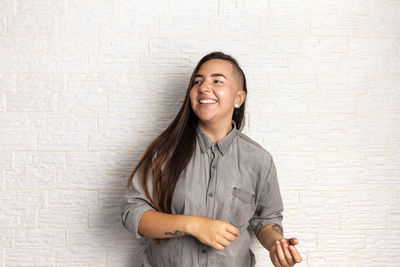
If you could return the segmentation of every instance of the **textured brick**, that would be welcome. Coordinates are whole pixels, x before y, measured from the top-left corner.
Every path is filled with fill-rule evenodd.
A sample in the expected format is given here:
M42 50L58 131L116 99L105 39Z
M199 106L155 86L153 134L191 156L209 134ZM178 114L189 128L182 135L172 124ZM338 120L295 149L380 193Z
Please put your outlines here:
M47 43L47 49L49 58L60 58L64 59L73 58L84 58L88 55L92 55L96 53L96 36L90 35L82 35L62 34L57 35L49 36Z
M343 96L350 95L364 95L369 93L368 85L369 77L364 75L356 76L342 76L337 75L335 76L319 76L318 79L319 86L318 93L325 95L345 95Z
M88 60L88 73L107 73L111 74L124 73L138 73L137 67L139 60L135 55L130 55L129 57L123 56L118 56L108 55L106 56L102 55L97 56L90 56ZM86 71L81 71L84 72Z
M60 93L64 92L64 75L55 73L56 74L48 73L32 73L34 74L26 73L16 74L16 91L22 93L34 93L39 94L52 92L55 93Z
M53 134L49 133L50 134L42 134L38 135L38 150L68 150L66 151L73 150L86 150L87 146L87 138L85 134L57 133Z
M160 37L181 37L192 36L193 33L196 33L196 36L206 36L209 32L209 26L208 28L210 18L196 17L169 17L161 16L160 19L160 28L159 26Z
M88 170L105 172L104 171L114 170L116 163L116 153L107 151L94 151L92 152L67 152L66 159L66 163L68 167L74 170L79 170L83 171Z
M199 38L199 45L198 43L199 50L198 50L201 55L206 54L212 51L217 50L223 50L225 53L238 55L239 54L244 54L244 55L249 53L249 41L243 38L237 37L225 37L215 36L211 38L209 37L203 37ZM229 47L225 45L229 42Z
M182 55L177 56L172 54L154 54L146 56L140 56L139 67L139 73L172 73L177 74L182 73L186 73L188 69L188 60L186 56Z
M0 168L3 169L9 169L13 168L13 153L11 152L1 151L0 154Z
M299 55L294 55L291 61L290 69L292 73L305 74L309 75L320 74L318 75L327 74L331 75L334 74L338 74L340 69L340 59L346 55L347 49L346 39L341 37L325 37L327 38L313 37L305 37L301 39L300 51Z
M380 267L393 266L393 267L397 266L400 260L400 256L398 252L398 248L396 249L391 248L387 249L387 248L383 250L382 249L376 250L362 250L358 251L358 261L357 261L359 266L375 266ZM381 255L386 255L386 254L391 256L383 256Z
M0 133L7 134L11 134L17 132L17 131L21 133L28 134L34 134L39 131L45 129L45 119L44 114L38 113L34 114L34 113L14 113L9 114L3 113L0 116Z
M114 92L117 87L117 76L110 74L68 74L66 80L66 88L68 92L73 93L78 93L83 91L87 93L99 93Z
M72 92L74 93L60 94L57 95L57 107L58 111L63 112L106 112L107 102L107 94L101 94L93 92L84 93L80 92Z
M369 12L368 16L364 16L360 18L360 36L383 37L392 37L400 35L400 19L398 15L400 8L400 3L397 1L385 1L373 0L368 2L369 4Z
M36 189L55 189L56 184L55 182L56 172L54 168L42 167L24 167L22 168L16 168L15 170L5 171L5 187L8 189L29 189L27 190Z
M52 133L79 133L96 132L97 128L97 118L96 114L92 113L75 113L71 114L57 113L51 113L46 115L47 128L47 132Z
M372 214L371 211L364 210L360 210L354 206L349 209L340 213L340 224L341 228L346 229L383 229L387 228L387 218L386 220L387 212L385 211L374 210Z
M246 73L251 73L258 74L262 75L267 73L270 74L285 75L289 74L289 58L288 54L282 54L278 53L271 56L264 55L262 54L252 53L245 57L241 58L238 54L237 59L243 66L242 70Z
M1 229L0 232L0 247L12 247L13 243L13 230L11 229Z
M37 147L36 135L30 134L22 134L14 133L12 134L0 134L0 149L3 150L35 150Z
M108 17L111 17L113 10L113 5L112 1L90 1L92 0L78 1L75 0L68 2L68 12L58 17L57 21L58 23L58 32L63 33L96 34L101 33L106 31L107 26L106 22Z
M20 248L7 248L5 254L5 260L6 266L14 267L25 266L31 266L54 267L54 248L48 247L22 247Z
M298 11L295 11L295 15L288 15L282 14L284 15L274 13L270 13L270 15L261 17L260 27L259 34L262 36L275 36L279 35L292 36L303 36L309 34L309 24L308 20L309 20L306 16L302 16Z
M43 208L45 205L45 192L37 191L17 191L6 191L2 192L0 196L0 200L2 204L0 211L0 227L36 227L36 208Z
M372 213L382 211L394 210L392 211L400 210L400 202L398 198L398 192L394 190L392 191L354 191L349 193L349 204L351 207L360 211L369 211Z
M96 248L98 247L93 248L87 247L87 248L79 246L79 247L56 248L55 250L56 266L62 267L71 266L92 266L105 267L106 265L105 260L106 256L106 252L105 248Z
M28 32L31 34L55 34L56 30L56 15L51 13L46 13L42 12L38 13L25 12L21 12L18 14L13 14L8 16L7 23L7 32L14 34L22 34Z
M65 229L17 229L15 233L15 246L18 247L59 247L65 245Z
M398 127L398 116L378 115L380 114L366 116L354 114L355 115L348 115L348 130L340 135L340 149L343 151L354 151L352 152L370 151L381 152L386 150L387 144L386 138L394 133ZM360 138L361 135L364 138Z
M120 208L122 204L125 190L115 191L107 191L105 190L100 192L99 197L99 209L91 209L89 212L89 226L90 228L94 227L98 228L119 229L122 227L120 219Z
M91 170L76 170L72 169L70 170L57 172L56 177L57 175L57 188L62 189L104 189L105 185L105 174L101 173Z
M219 1L219 12L220 14L229 13L243 13L255 16L263 15L266 14L267 10L267 2L265 1L251 0L241 0L237 1L227 0L223 0Z
M36 152L32 151L28 152L24 151L24 152L15 152L15 163L16 167L25 168L30 168L34 167L39 168L43 168L52 169L50 168L59 169L63 169L65 164L65 152Z
M277 76L271 75L269 82L269 91L271 96L280 96L285 95L296 94L300 95L303 94L307 95L315 93L317 86L317 80L315 77L301 76Z
M326 267L345 266L357 266L355 257L356 249L352 250L346 249L341 250L337 251L328 250L310 251L307 252L307 266L311 267L328 266Z
M47 207L52 208L58 208L62 209L63 207L78 208L96 208L98 205L98 192L93 190L78 190L53 190L48 192L47 200Z
M157 1L157 4L152 6L151 11L147 11L153 14L151 16L147 15L133 14L129 14L131 9L134 9L137 3L134 5L132 5L130 0L125 1L130 4L129 8L121 7L119 12L119 16L113 16L109 18L109 30L114 33L127 33L132 34L138 36L148 35L150 37L159 37L159 27L160 29L159 19L154 19L153 12L155 8L161 6L159 1ZM143 1L142 3L152 3L149 1Z
M340 14L340 15L331 16L327 15L325 16L320 16L310 19L310 34L314 36L316 35L319 36L323 35L334 36L347 36L358 35L359 31L359 19L355 17L348 16Z
M178 53L176 54L185 53L195 53L197 52L199 48L199 41L193 38L153 38L149 40L149 51L152 53L157 53L155 54L164 53Z
M66 246L70 248L78 247L81 248L97 248L112 247L114 243L115 230L109 229L67 229L66 234Z
M235 37L240 36L244 37L249 36L255 36L259 30L258 29L259 22L257 17L245 14L238 16L235 12L230 14L222 14L218 16L211 18L211 22L214 26L210 30L210 36L221 36Z
M397 89L400 81L400 77L393 76L389 76L383 80L380 76L369 78L368 87L368 94L359 97L359 109L360 113L370 113L372 112L382 114L387 114L400 113L400 108L398 104L400 100L400 93Z
M276 14L274 15L283 17L296 16L303 16L305 17L318 15L317 14L319 3L312 0L305 0L301 2L288 0L270 0L268 3L268 9L271 14Z
M138 16L149 17L154 18L165 14L168 12L168 8L169 0L156 0L138 1L133 4L131 0L121 0L117 2L119 2L118 11L119 14L126 14L132 16Z
M367 231L367 246L368 250L382 250L386 249L393 250L399 250L400 246L397 241L399 239L400 235L400 231L398 230L371 230Z
M24 93L20 92L21 93L11 93L7 94L6 103L7 101L7 111L16 112L33 111L54 112L56 108L56 98L54 93L42 93L38 95L32 92L29 93L25 92Z
M367 16L369 11L368 2L364 1L357 1L335 0L329 0L327 1L321 1L319 4L319 14L324 15L333 15L338 16L342 15L351 16Z
M88 227L88 212L87 208L78 208L66 206L60 208L59 207L55 208L38 209L38 225L40 228L47 227L52 227L56 228L65 227Z
M398 222L400 221L400 212L389 212L388 219L389 223L389 227L392 229L400 229L400 226Z
M125 57L129 57L133 55L139 55L148 53L148 41L146 37L137 37L130 34L126 34L122 35L101 35L98 39L98 51L99 55L108 56Z
M364 231L343 231L339 230L335 231L327 231L317 231L317 245L318 249L325 250L330 250L328 249L337 250L338 248L351 249L361 249L366 247L366 236Z
M16 75L9 73L1 73L0 76L0 93L3 92L10 92L14 90L15 77Z
M66 73L64 72L73 73L79 73L88 71L88 61L87 56L81 57L78 56L76 59L69 57L46 56L39 57L38 62L38 72L61 73Z

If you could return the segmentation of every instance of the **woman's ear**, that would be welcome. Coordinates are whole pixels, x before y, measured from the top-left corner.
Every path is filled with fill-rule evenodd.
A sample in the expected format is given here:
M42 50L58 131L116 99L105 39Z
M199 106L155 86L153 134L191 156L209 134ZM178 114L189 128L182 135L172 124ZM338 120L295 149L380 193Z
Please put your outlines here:
M246 92L243 90L239 90L235 99L235 103L239 103L237 104L242 105L246 98Z

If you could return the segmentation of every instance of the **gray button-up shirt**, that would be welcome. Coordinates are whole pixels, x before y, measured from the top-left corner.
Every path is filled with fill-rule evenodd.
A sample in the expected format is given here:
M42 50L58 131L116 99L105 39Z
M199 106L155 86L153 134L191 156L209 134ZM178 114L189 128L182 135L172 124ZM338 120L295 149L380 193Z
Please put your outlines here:
M204 216L225 221L239 228L241 234L230 245L222 250L218 250L202 243L190 235L163 239L159 245L155 245L151 238L138 234L138 223L143 213L148 210L155 209L146 197L140 183L139 171L136 172L121 209L122 223L137 239L147 243L143 258L143 267L164 267L168 266L179 267L213 266L218 267L255 267L255 257L249 246L252 240L265 225L275 223L281 226L283 205L277 177L276 168L271 154L259 144L238 130L235 121L232 120L233 129L221 140L214 142L197 125L196 148L192 158L178 179L172 200L171 209L173 214ZM149 183L149 193L153 189L150 178Z

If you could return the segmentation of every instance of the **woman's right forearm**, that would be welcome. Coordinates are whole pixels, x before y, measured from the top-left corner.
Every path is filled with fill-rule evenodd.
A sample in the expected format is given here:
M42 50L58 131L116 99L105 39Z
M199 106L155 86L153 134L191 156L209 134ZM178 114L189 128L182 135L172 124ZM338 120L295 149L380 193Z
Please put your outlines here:
M195 216L188 215L172 214L165 213L153 210L149 210L144 212L140 219L138 227L138 232L143 235L153 238L167 238L176 237L184 235L192 235L191 231L193 227L193 223L195 222Z

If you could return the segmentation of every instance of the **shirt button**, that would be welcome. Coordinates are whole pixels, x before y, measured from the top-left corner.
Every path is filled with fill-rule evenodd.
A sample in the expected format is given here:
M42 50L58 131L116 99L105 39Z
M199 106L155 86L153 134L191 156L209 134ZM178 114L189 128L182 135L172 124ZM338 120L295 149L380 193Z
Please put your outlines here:
M204 247L202 250L202 253L206 253L206 249Z
M213 195L211 192L207 195L210 197L214 196Z

